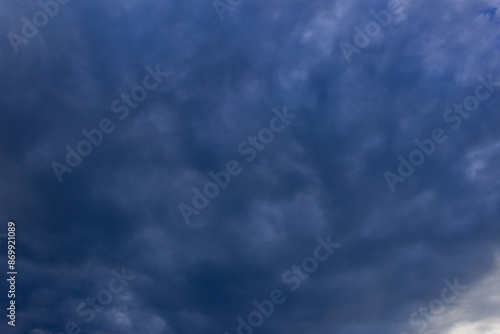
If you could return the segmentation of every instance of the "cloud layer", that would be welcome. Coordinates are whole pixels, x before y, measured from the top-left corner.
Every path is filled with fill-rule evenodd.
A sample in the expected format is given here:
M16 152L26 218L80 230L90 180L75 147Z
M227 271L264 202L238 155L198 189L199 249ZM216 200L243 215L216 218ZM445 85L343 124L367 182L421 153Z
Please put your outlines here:
M497 166L500 159L499 114L500 87L465 119L457 131L442 119L445 112L474 93L480 76L500 81L497 1L403 0L398 11L364 49L356 45L356 27L364 30L376 13L388 9L388 1L245 1L223 13L223 22L210 1L127 1L60 2L57 13L16 51L8 37L11 32L23 37L23 16L31 22L42 6L36 2L0 4L1 95L0 132L0 227L16 221L18 242L17 323L15 329L1 321L0 331L10 333L49 334L64 332L69 321L69 333L96 334L114 333L135 334L237 333L238 319L256 310L253 301L268 299L275 288L286 292L287 299L254 333L417 333L418 327L408 323L412 314L440 297L444 279L469 286L466 292L438 316L429 315L427 333L492 333L498 330L498 294L499 186ZM417 140L429 139L434 128L442 128L449 138L392 192L383 173L397 173L400 155L408 160ZM233 159L243 170L186 224L178 207L182 202L193 206L193 188L201 189ZM291 294L281 274L312 256L318 239L328 237L342 246ZM116 128L60 181L53 169L54 160L66 166L67 145L76 151L86 132L98 128L102 119L109 119ZM76 310L81 303L96 297L123 268L136 277L89 321ZM250 162L238 146L258 137L283 108L297 116L263 148L253 146L258 155ZM157 68L169 75L136 106L132 107L149 68ZM345 42L359 49L347 62L340 45ZM116 99L130 110L126 118L111 107ZM122 94L132 96L128 105Z

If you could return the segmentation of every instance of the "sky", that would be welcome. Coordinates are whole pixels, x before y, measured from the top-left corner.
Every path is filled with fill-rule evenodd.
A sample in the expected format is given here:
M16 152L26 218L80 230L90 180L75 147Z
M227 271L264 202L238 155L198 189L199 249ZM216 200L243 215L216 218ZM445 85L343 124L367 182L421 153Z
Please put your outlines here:
M497 128L500 121L500 17L498 0L308 0L101 1L35 0L22 1L0 0L0 189L1 333L66 334L331 334L492 334L500 332L500 172L500 135ZM8 234L15 225L15 286L8 281ZM11 301L15 302L15 318L8 318Z

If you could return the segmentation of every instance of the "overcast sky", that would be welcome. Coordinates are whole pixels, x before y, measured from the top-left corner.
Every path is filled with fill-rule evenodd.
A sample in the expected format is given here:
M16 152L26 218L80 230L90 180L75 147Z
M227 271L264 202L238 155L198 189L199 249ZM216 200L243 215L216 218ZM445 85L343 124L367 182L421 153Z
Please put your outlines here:
M273 333L302 334L492 334L500 332L500 133L497 128L500 121L500 17L498 0L370 0L266 0L190 0L24 1L0 0L0 189L1 309L7 308L7 222L15 221L17 242L16 327L7 324L6 310L0 314L1 333L44 334L269 334Z

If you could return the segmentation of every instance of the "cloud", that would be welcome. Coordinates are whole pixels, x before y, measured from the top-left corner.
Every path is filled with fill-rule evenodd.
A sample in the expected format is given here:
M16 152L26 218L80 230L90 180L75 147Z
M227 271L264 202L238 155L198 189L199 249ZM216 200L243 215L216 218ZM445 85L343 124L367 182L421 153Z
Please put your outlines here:
M242 2L221 21L210 2L140 1L70 2L16 54L6 36L1 43L0 188L0 229L9 221L16 221L19 242L18 319L16 329L0 323L1 332L42 334L62 332L67 321L76 321L84 333L234 333L238 316L250 314L253 300L264 300L280 283L283 272L309 255L319 236L329 235L343 247L311 277L258 329L262 333L398 333L408 329L408 317L420 307L439 297L444 279L458 278L470 287L459 303L433 322L428 332L493 331L495 327L498 227L498 95L493 95L456 131L392 194L382 174L398 164L398 155L414 150L414 140L428 137L432 130L443 125L442 114L474 91L478 76L497 75L498 17L496 1L411 1L348 65L338 45L353 42L354 28L375 19L369 12L387 8L387 1L290 1ZM82 130L96 127L101 119L114 117L110 103L142 82L146 66L160 65L172 74L136 109L60 184L50 164L65 157L65 145L75 145L83 139ZM237 145L269 124L273 109L285 106L297 116L202 212L187 226L178 211L179 202L192 203L192 189L210 182L209 172L223 170L229 160L240 159ZM111 269L128 267L138 278L89 324L73 310L109 282ZM0 3L0 34L21 33L23 16L33 16L38 3Z

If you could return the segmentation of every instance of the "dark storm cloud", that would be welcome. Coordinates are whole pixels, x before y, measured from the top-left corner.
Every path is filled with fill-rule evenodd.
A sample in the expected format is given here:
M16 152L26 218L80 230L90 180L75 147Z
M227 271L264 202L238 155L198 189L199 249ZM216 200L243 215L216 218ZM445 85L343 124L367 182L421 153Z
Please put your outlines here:
M245 317L255 309L251 302L265 300L273 289L285 290L287 298L255 333L383 333L416 332L407 321L410 315L439 296L445 278L468 285L469 301L484 295L483 278L494 274L498 235L498 97L496 92L462 124L411 177L392 194L382 174L397 167L399 154L406 156L415 148L414 139L428 137L434 128L443 126L442 113L475 91L478 75L500 77L496 67L498 15L494 1L411 1L367 47L347 64L340 48L342 42L353 43L354 29L374 19L369 12L387 9L387 1L272 1L260 2L244 1L221 20L210 1L173 2L108 1L72 2L60 6L59 12L16 54L6 36L10 31L21 33L23 15L29 18L41 7L35 2L2 5L1 123L1 219L17 221L19 246L18 319L15 329L1 322L2 332L43 334L63 332L67 322L75 321L85 334L119 333L236 333L237 317ZM223 170L231 159L241 162L244 170L186 226L177 204L192 201L192 189L210 181L209 172ZM116 127L61 184L50 163L65 160L65 145L74 147L85 138L80 131L97 128L102 118L111 118ZM281 274L312 254L318 237L330 236L343 246L292 294ZM89 323L75 312L79 304L108 286L112 271L126 267L137 278ZM112 102L142 83L146 66L156 67L171 73L123 122L109 109ZM269 125L274 110L285 107L297 117L250 163L237 151L240 143ZM460 300L448 310L459 309L464 319L481 319L491 305L469 314L460 308ZM455 325L447 312L434 322L444 333Z

